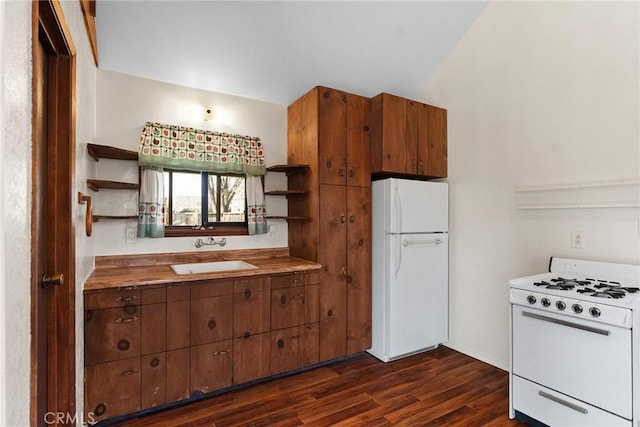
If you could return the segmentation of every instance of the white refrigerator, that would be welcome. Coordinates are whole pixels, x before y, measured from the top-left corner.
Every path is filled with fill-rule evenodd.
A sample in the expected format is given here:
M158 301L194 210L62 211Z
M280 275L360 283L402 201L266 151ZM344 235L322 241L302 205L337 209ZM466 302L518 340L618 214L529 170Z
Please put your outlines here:
M372 182L372 347L368 352L385 362L435 348L448 339L448 184L444 182L421 181L389 178Z

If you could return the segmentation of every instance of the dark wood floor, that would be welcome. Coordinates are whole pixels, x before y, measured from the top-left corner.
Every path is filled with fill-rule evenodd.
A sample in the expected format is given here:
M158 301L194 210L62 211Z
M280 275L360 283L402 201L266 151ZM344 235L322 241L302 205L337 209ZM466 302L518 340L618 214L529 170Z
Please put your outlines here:
M279 426L439 426L523 426L527 424L508 419L508 373L445 347L441 347L432 351L384 364L368 354L364 354L305 372L235 391L141 418L124 422L120 426Z

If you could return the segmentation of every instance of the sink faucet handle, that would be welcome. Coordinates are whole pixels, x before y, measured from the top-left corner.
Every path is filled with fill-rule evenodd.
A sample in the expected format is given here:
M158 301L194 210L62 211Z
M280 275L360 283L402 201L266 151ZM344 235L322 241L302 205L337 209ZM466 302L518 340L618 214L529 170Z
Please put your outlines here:
M219 245L222 247L226 245L226 237L224 237L219 240Z

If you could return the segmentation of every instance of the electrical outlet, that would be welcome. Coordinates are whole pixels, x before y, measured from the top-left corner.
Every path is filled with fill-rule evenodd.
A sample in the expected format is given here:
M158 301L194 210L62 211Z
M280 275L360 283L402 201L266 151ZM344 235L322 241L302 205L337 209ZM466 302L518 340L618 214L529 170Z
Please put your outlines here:
M581 248L579 249L585 248L585 232L583 231L573 231L571 234L571 247L574 248Z
M129 244L133 244L137 243L137 228L133 227L127 227L126 230L126 243Z

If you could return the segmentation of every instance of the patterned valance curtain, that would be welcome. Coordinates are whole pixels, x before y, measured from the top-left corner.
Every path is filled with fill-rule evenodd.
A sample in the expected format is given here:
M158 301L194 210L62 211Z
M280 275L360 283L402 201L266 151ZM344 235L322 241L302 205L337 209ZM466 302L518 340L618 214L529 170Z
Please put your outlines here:
M259 138L197 129L154 122L147 122L140 137L139 146L139 165L145 167L154 167L205 172L246 174L252 176L264 175L266 171L263 146Z
M154 122L147 122L140 135L138 154L138 162L143 171L140 194L138 232L138 237L164 237L164 186L162 169L168 169L246 175L248 228L250 235L267 233L266 209L260 176L266 174L266 167L263 148L259 138L197 129Z

